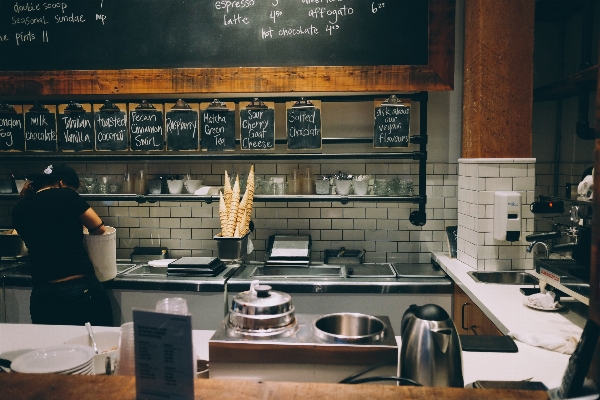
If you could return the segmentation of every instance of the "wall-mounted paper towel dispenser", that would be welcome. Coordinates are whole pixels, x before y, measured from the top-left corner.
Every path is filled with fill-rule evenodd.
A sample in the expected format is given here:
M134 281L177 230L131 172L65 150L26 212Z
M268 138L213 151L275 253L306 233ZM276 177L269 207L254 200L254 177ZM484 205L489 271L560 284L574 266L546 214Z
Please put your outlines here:
M521 194L513 191L496 191L494 197L494 220L493 227L494 239L499 240L503 240L512 242L520 240L521 226Z

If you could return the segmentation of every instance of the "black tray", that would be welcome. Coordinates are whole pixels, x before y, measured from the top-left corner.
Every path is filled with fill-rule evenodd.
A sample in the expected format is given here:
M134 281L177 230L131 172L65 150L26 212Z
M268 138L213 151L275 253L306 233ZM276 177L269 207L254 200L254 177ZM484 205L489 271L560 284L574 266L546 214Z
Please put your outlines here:
M504 352L513 353L518 352L518 348L513 339L509 336L474 335L459 335L461 346L463 351L478 352Z
M198 268L208 270L212 270L218 267L223 263L216 257L183 257L170 263L168 266L169 269L174 268Z
M225 268L225 263L221 262L220 264L213 269L208 270L199 268L167 268L167 276L187 276L208 277L212 277L217 275L221 273Z

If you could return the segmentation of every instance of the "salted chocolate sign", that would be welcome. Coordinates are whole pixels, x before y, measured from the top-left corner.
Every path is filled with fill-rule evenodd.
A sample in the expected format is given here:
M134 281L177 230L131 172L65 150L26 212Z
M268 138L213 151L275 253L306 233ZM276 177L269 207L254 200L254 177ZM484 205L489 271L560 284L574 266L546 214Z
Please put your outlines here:
M308 108L292 108L287 110L287 143L288 149L318 149L322 147L321 114L321 110L315 107Z

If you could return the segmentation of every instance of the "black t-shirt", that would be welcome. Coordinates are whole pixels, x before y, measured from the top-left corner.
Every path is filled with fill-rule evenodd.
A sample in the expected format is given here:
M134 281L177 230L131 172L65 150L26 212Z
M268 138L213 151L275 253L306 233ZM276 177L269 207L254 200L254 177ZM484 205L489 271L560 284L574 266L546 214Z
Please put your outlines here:
M75 275L94 273L93 266L83 245L83 227L79 217L91 206L73 190L68 188L52 188L38 192L23 199L13 208L12 215L14 227L27 246L32 266L32 277L34 284L60 279Z

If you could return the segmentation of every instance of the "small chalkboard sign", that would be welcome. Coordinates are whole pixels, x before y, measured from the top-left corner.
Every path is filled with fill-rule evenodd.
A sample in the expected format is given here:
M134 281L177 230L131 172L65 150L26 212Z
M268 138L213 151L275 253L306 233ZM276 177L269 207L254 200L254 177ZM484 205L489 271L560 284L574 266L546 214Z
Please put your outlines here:
M91 111L91 105L82 105L71 101L68 105L59 105L58 110L58 139L59 149L63 151L90 151L94 150L94 125L93 114Z
M303 98L294 103L288 103L287 115L286 123L287 129L287 145L288 149L320 149L322 145L321 110L317 107L321 102L312 102Z
M166 104L167 108L171 107L171 110L166 112L165 121L167 144L167 149L176 151L183 150L198 150L199 146L199 118L198 105L191 106L181 99L174 105Z
M0 151L25 151L24 130L24 119L22 106L15 106L5 103L0 103Z
M126 112L120 110L125 109L126 104L116 104L106 99L103 105L99 107L95 104L94 108L95 134L95 146L96 150L105 151L120 151L128 149L128 141L127 116Z
M211 104L205 103L201 104L201 111L200 115L201 127L201 149L204 151L212 151L235 150L235 111L229 109L235 107L234 103L227 104L215 99Z
M129 120L131 140L131 150L164 150L164 140L163 117L162 104L156 107L144 100L138 105L134 107L130 104Z
M274 129L275 123L275 118L274 103L267 104L255 98L251 103L247 105L245 109L240 110L240 145L242 150L267 150L275 148L275 133Z
M374 115L374 135L373 139L374 147L409 147L410 118L410 103L397 98L393 95L378 106L376 101Z
M25 106L25 140L26 150L31 151L46 151L53 152L57 151L57 139L56 116L56 106L45 106L36 101L33 106Z

